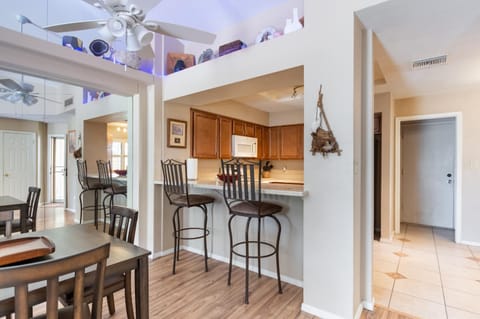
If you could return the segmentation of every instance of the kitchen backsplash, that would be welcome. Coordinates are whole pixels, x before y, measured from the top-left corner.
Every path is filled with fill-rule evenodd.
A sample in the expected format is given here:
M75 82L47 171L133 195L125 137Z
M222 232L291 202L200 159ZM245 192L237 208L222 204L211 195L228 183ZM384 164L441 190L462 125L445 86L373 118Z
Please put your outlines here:
M273 166L271 173L270 179L286 180L297 181L304 181L303 160L271 160L270 162ZM206 181L215 181L217 177L216 176L221 170L221 164L220 160L206 160L198 159L198 179Z

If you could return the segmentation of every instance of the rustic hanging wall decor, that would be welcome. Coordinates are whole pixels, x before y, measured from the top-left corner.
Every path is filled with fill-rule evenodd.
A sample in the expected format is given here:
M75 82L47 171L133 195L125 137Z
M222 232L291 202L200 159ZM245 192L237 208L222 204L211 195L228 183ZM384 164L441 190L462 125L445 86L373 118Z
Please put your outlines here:
M311 151L314 156L318 151L325 157L330 153L336 153L340 156L342 151L339 147L335 137L332 131L325 113L323 106L323 99L322 86L320 86L316 112L315 120L312 124L312 134L311 132L312 140ZM325 125L326 129L322 127Z

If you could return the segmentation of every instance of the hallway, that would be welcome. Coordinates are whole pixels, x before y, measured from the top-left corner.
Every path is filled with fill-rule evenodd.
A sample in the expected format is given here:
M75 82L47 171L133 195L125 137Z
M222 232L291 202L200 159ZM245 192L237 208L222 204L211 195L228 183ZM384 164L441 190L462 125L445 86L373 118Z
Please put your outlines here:
M480 247L454 244L454 230L434 228L410 224L402 224L401 231L392 242L382 242L374 241L374 271L373 290L376 304L382 306L408 314L423 318L447 319L462 318L480 318Z

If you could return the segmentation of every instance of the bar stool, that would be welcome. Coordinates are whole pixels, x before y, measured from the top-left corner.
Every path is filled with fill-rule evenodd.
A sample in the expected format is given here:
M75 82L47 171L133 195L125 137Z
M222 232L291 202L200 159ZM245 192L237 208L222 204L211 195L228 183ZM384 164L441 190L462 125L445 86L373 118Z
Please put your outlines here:
M208 272L207 236L210 234L207 228L207 209L206 205L214 202L214 198L206 195L196 194L190 194L188 190L186 161L181 162L170 159L161 162L163 174L163 186L167 197L171 205L177 206L173 214L174 240L174 252L173 269L172 273L175 274L176 270L176 261L179 261L180 240L186 240L199 239L203 238L204 244L204 249L205 271ZM186 207L187 208L196 207L201 208L204 214L204 220L203 227L183 227L180 221L179 210ZM192 230L202 230L202 235L194 236L183 235L183 233Z
M112 182L112 172L111 165L110 161L97 160L97 169L98 167L99 180L103 190L106 195L103 199L102 204L103 204L104 218L103 230L105 233L106 227L107 216L110 218L110 214L114 201L114 197L117 195L121 195L127 198L127 186ZM106 206L105 204L108 200L109 213L107 214Z
M88 177L87 164L85 160L78 159L77 161L78 181L82 188L82 192L79 194L80 210L80 224L82 223L83 215L84 210L89 211L94 210L94 223L96 228L98 229L98 193L103 189L102 185L98 182L90 182ZM83 206L83 200L84 194L88 192L94 191L94 205Z
M233 254L245 258L245 304L249 304L249 258L257 259L258 263L258 277L261 277L261 259L275 255L276 259L276 265L278 286L278 290L281 295L282 289L280 276L279 259L279 244L281 232L281 225L278 219L273 215L282 211L282 207L276 204L262 201L261 194L261 161L254 162L246 160L234 159L227 161L221 160L223 177L223 194L226 205L231 215L228 222L230 245L230 251L228 281L228 285L231 285L232 260ZM275 221L278 226L276 240L275 244L261 240L260 221L268 216ZM232 225L232 220L237 217L247 217L245 232L245 236L244 240L233 242ZM257 238L253 240L249 238L249 230L252 218L258 219L258 225ZM257 246L257 254L253 256L249 245ZM261 254L261 247L271 249L267 253ZM258 174L258 183L255 182L255 174ZM240 251L240 247L244 248L245 254Z

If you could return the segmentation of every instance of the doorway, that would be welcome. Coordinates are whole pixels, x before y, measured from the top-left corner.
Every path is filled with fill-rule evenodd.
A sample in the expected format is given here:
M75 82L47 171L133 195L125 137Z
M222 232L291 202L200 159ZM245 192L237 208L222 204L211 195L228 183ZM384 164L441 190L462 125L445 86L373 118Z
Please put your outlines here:
M66 196L65 197L66 191L66 169L65 162L66 164L66 159L65 136L51 136L49 140L50 142L50 163L49 174L50 192L49 201L52 203L64 203Z
M455 229L455 241L459 242L461 231L460 227L461 215L459 196L461 181L461 125L460 114L453 113L400 118L396 122L396 160L395 167L396 171L395 212L396 232L400 232L400 222L412 223L445 228Z
M35 133L31 132L0 131L0 194L12 196L16 198L22 199L26 198L28 187L37 185L36 180L37 173L36 168L37 162Z

